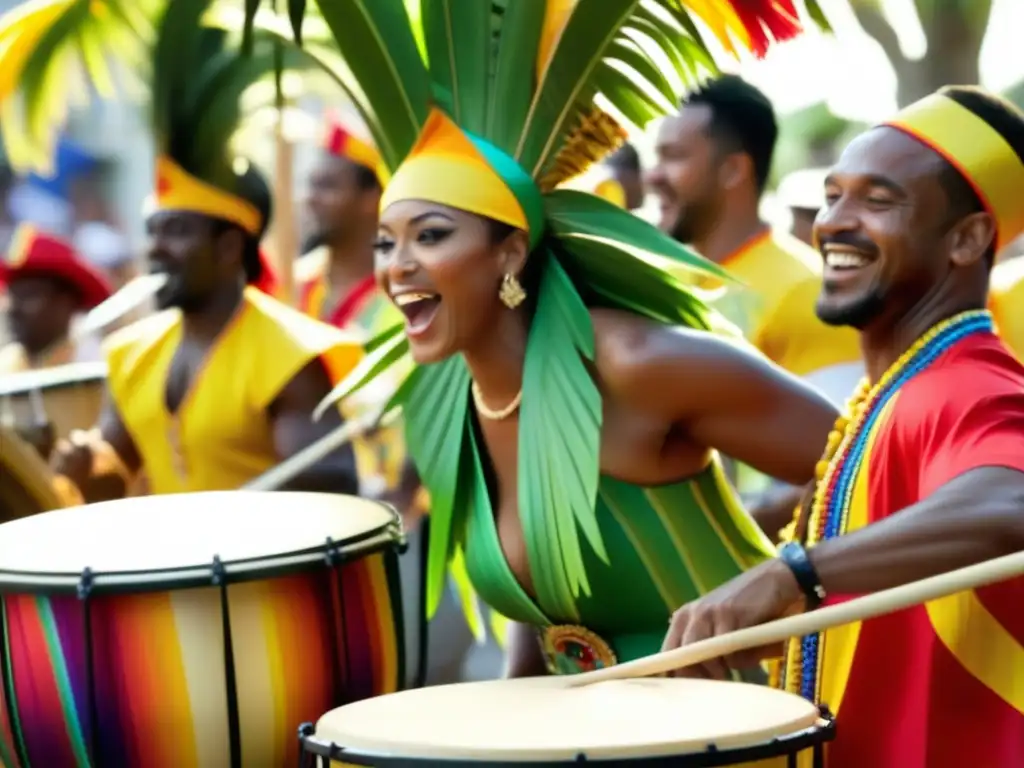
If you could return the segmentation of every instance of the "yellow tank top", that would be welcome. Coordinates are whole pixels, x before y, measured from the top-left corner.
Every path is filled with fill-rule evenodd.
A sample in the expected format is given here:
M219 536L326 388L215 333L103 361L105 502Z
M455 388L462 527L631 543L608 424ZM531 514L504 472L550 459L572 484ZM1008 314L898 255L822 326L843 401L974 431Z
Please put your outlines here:
M338 330L307 317L255 289L247 287L238 311L210 349L204 364L174 415L166 407L166 384L171 362L181 336L181 315L176 309L159 313L113 334L104 345L109 368L108 386L121 417L135 443L153 493L165 493L236 489L277 463L267 409L285 385L314 358L320 357L334 383L346 375L362 357L361 347Z
M1024 361L1024 257L1018 257L996 265L992 272L989 304L1000 335L1014 353Z

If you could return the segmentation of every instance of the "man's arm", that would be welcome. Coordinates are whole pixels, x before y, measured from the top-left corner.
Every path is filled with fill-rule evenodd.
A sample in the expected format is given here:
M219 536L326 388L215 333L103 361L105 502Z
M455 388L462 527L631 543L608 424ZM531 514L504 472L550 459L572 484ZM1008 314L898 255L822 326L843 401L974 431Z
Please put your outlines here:
M340 427L343 422L338 409L329 409L319 421L312 420L313 409L332 391L332 384L320 359L315 359L304 367L281 391L270 407L275 449L279 460L285 460ZM281 490L346 493L353 494L359 492L353 448L350 444L337 449L289 481Z
M88 501L104 500L123 496L132 477L137 474L141 466L141 459L136 446L121 417L110 391L105 389L98 427L88 432L74 432L70 438L57 441L51 460L51 465L55 473L65 476L80 488Z
M601 377L613 392L639 408L658 415L668 424L679 425L697 444L717 450L764 473L795 485L810 482L838 413L833 404L806 384L772 363L747 346L704 332L661 326L622 312L600 311L594 313Z

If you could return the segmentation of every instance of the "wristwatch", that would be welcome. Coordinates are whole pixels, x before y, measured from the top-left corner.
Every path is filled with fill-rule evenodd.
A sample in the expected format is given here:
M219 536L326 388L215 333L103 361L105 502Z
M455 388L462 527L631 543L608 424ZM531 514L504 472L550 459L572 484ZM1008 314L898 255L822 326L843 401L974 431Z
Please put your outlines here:
M779 557L791 570L801 590L805 596L808 610L812 610L820 606L826 598L826 594L815 569L804 547L799 542L788 542L779 549Z

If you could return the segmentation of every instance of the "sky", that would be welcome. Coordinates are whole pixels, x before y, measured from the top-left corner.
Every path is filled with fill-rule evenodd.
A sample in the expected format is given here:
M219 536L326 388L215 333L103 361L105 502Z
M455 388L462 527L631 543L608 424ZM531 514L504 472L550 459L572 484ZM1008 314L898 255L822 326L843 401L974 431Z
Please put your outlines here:
M762 61L749 61L739 65L738 72L769 94L780 113L788 113L825 99L834 113L848 119L871 121L883 118L895 109L895 76L879 46L859 28L846 2L823 0L822 5L835 29L835 36L815 34L778 46ZM993 89L1003 89L1024 78L1024 58L1018 55L1019 30L1024 29L1024 2L1020 0L994 0L991 21L981 56L982 84ZM885 0L884 9L899 33L904 53L911 57L924 55L925 43L911 0Z

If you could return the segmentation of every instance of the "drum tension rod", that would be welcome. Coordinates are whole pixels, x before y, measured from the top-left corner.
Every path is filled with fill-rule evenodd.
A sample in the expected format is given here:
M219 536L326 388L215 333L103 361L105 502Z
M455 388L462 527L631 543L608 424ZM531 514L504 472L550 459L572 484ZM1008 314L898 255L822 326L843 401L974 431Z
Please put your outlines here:
M92 591L94 578L93 573L89 567L85 567L81 573L79 583L77 586L77 595L78 599L83 601L88 599Z
M225 581L226 573L225 568L219 556L214 554L211 567L212 573L212 584L215 586L222 586Z
M338 564L338 553L334 545L332 537L328 536L325 541L325 560L328 567L333 567Z

